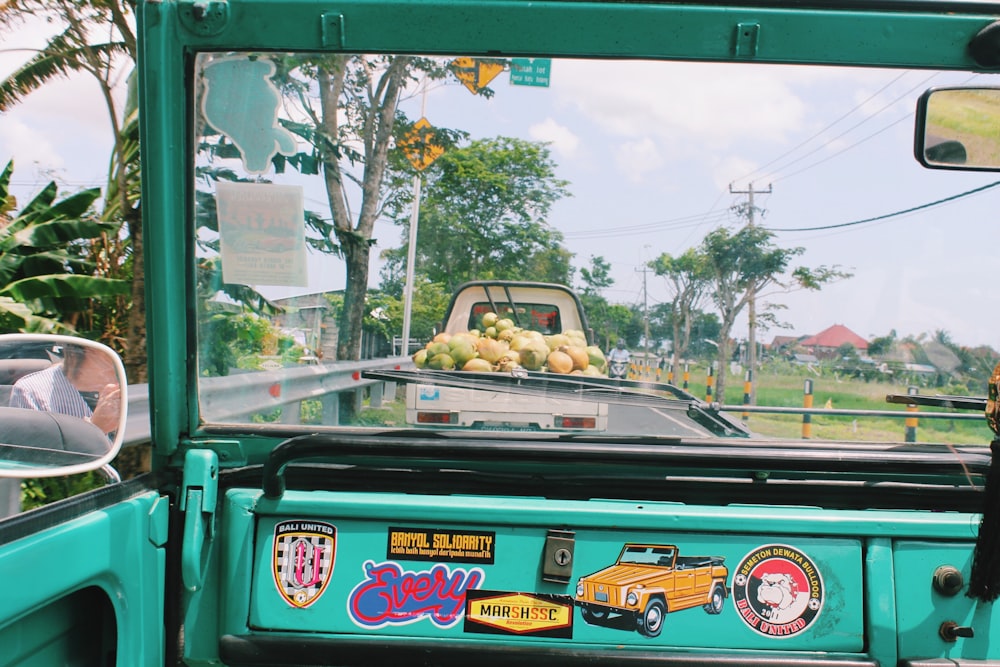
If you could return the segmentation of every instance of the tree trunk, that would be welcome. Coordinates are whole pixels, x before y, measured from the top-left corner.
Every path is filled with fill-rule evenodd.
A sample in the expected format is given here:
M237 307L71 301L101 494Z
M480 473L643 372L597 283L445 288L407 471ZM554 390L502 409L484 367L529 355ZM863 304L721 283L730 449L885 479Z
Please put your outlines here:
M364 315L369 271L370 247L368 243L349 232L343 234L338 230L338 238L343 249L348 279L345 287L344 300L338 323L337 360L359 360L361 355L362 324ZM341 423L348 424L355 421L356 416L353 392L345 391L339 394L339 418Z
M146 336L143 237L141 219L141 208L129 209L125 216L131 245L133 268L131 300L127 326L126 346L124 362L129 383L143 383L148 382Z

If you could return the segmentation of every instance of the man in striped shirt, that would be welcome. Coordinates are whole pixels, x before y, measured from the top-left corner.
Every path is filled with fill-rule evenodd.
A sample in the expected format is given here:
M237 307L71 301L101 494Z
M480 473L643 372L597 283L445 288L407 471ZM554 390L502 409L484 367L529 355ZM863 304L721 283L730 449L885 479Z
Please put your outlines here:
M120 391L114 368L99 350L82 346L66 345L63 351L63 361L41 371L24 376L13 385L9 402L10 407L30 409L59 413L83 419L96 425L106 433L111 433L119 427ZM97 395L93 409L84 398L83 392Z

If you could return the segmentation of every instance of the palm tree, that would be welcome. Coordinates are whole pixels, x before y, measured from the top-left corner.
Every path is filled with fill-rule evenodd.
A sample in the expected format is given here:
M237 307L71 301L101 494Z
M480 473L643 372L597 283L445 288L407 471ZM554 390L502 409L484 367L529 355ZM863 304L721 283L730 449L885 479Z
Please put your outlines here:
M92 188L57 201L57 186L52 181L18 213L6 204L0 217L0 331L72 331L80 315L91 308L91 300L128 293L128 282L95 275L96 264L91 260L89 240L115 233L117 226L97 220L91 207L101 192ZM0 174L0 202L13 202L9 189L14 164L11 160Z

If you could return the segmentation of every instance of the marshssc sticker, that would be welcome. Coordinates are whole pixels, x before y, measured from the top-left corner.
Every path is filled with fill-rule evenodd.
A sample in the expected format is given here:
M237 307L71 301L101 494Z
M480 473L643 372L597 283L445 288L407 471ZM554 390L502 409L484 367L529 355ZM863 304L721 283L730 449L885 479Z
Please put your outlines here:
M273 571L275 583L280 594L290 605L300 608L308 607L318 600L328 585L333 571L336 542L336 527L322 521L283 521L276 525L273 552Z
M459 562L481 564L494 564L495 531L471 531L438 529L389 527L388 532L386 560L398 559L405 560L449 562Z
M768 637L786 638L800 633L812 624L821 611L824 603L823 578L812 560L803 551L791 546L775 544L758 547L746 555L737 566L733 582L733 599L739 616L753 630Z
M534 593L469 590L466 594L466 609L464 631L476 633L528 635L557 638L572 638L573 600L567 596Z

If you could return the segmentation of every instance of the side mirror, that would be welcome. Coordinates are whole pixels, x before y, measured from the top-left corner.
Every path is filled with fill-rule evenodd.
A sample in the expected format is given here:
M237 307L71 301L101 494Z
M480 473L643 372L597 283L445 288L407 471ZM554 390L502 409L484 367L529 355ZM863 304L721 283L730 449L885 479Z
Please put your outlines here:
M1000 171L1000 88L940 88L927 90L919 99L917 105L914 150L916 159L927 168L973 171Z
M108 463L117 454L123 440L127 411L127 381L121 360L115 352L103 344L69 336L12 334L0 336L0 477L26 478L70 475L97 469Z

